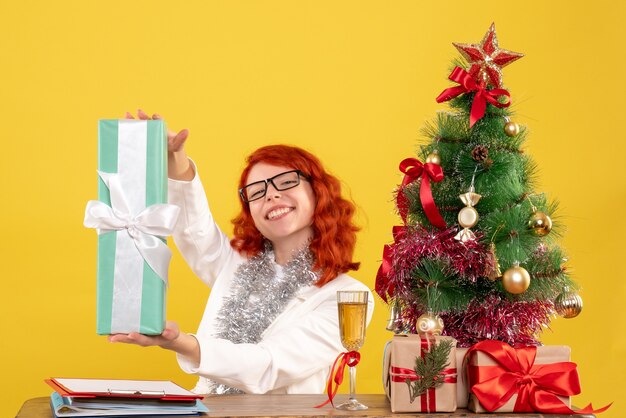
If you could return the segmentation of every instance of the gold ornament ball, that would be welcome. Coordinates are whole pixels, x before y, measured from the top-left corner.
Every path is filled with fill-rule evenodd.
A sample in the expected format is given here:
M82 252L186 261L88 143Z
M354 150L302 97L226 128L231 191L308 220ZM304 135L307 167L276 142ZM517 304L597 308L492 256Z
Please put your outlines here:
M522 267L518 266L513 266L505 271L502 276L502 283L506 291L513 294L518 294L522 293L527 290L530 284L530 275L527 270Z
M513 137L519 134L520 130L519 126L517 123L508 121L505 125L504 127L504 131L508 137Z
M434 151L428 155L426 159L426 163L430 163L438 165L441 165L441 158L438 152L436 151Z
M535 211L532 215L529 221L528 227L533 230L534 234L538 236L545 236L551 231L552 227L552 221L548 215L539 211Z
M561 294L555 299L554 303L557 313L561 316L565 318L573 318L577 316L581 313L583 305L582 299L577 293L573 292L567 292Z
M422 335L424 334L441 335L444 328L444 324L442 319L438 315L431 313L425 313L418 318L416 322L416 326L418 334Z

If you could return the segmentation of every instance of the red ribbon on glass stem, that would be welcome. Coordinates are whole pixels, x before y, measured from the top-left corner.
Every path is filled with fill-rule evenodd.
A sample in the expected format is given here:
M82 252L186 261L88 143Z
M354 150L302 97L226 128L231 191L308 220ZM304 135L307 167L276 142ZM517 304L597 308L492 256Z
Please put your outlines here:
M431 224L442 230L448 227L440 214L432 196L430 181L439 182L445 178L441 166L433 163L428 163L424 164L420 161L414 158L408 158L401 161L399 167L400 171L405 174L401 187L397 195L397 205L401 216L405 224L408 210L408 200L405 195L403 189L409 184L415 181L421 176L420 193L420 200L427 217Z
M504 108L510 106L511 102L509 92L504 89L498 89L486 90L484 83L477 83L471 74L460 67L456 67L448 78L452 81L459 83L459 86L452 87L444 90L435 100L439 103L450 100L464 93L476 92L473 101L470 113L470 128L484 116L487 102L498 108ZM509 99L504 103L498 101L498 96L505 96Z
M327 390L328 400L319 405L315 406L315 408L320 408L330 403L334 407L333 399L337 392L339 387L342 383L345 369L345 366L354 367L360 362L360 353L356 351L351 351L349 352L344 352L339 354L332 366L327 384ZM333 389L333 382L335 383L335 387Z
M537 412L555 414L586 414L602 412L609 408L611 404L599 409L594 410L591 404L580 410L575 411L568 407L558 396L572 396L581 393L579 378L576 368L576 364L571 362L560 362L548 364L534 364L536 355L536 347L527 347L516 349L505 343L493 340L484 340L471 347L465 355L469 356L472 352L479 351L485 353L496 362L497 366L482 366L468 365L470 389L485 409L491 412L495 411L507 403L512 396L518 394L513 412Z

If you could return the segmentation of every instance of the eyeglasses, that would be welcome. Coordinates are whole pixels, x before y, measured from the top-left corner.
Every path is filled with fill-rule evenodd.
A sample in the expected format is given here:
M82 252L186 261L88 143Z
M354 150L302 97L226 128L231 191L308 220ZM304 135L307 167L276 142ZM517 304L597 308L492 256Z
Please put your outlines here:
M267 194L268 185L271 183L274 188L279 191L287 190L299 186L301 177L307 180L309 180L307 176L303 174L300 170L293 170L281 173L268 179L251 183L238 190L242 200L247 203L263 198Z

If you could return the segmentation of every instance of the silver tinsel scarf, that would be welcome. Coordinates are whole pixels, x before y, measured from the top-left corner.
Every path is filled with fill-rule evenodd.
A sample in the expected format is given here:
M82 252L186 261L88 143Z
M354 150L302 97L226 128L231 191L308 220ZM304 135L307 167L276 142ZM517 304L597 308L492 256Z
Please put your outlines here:
M275 267L274 254L270 244L266 244L264 252L240 265L234 275L231 295L226 297L216 319L216 330L215 337L228 340L236 344L247 343L255 344L261 341L261 335L273 321L284 309L302 287L309 286L316 282L319 278L319 274L311 269L315 260L308 246L294 254L293 258L283 267L283 275L278 277ZM238 389L213 381L209 381L211 389L210 393L221 394L244 393Z

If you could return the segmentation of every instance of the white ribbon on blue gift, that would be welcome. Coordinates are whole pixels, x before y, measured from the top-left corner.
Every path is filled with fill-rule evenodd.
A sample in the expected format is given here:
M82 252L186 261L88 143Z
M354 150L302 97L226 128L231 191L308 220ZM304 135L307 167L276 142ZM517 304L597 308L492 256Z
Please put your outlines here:
M172 235L180 210L179 206L168 204L157 204L147 207L137 214L132 214L121 186L118 174L106 173L98 171L100 177L109 189L111 200L111 207L102 202L93 200L88 202L85 213L84 226L97 229L98 234L116 230L121 231L125 230L144 260L164 282L168 285L168 268L172 255L171 251L168 247L159 237L166 237ZM138 271L136 277L140 277L142 272Z

